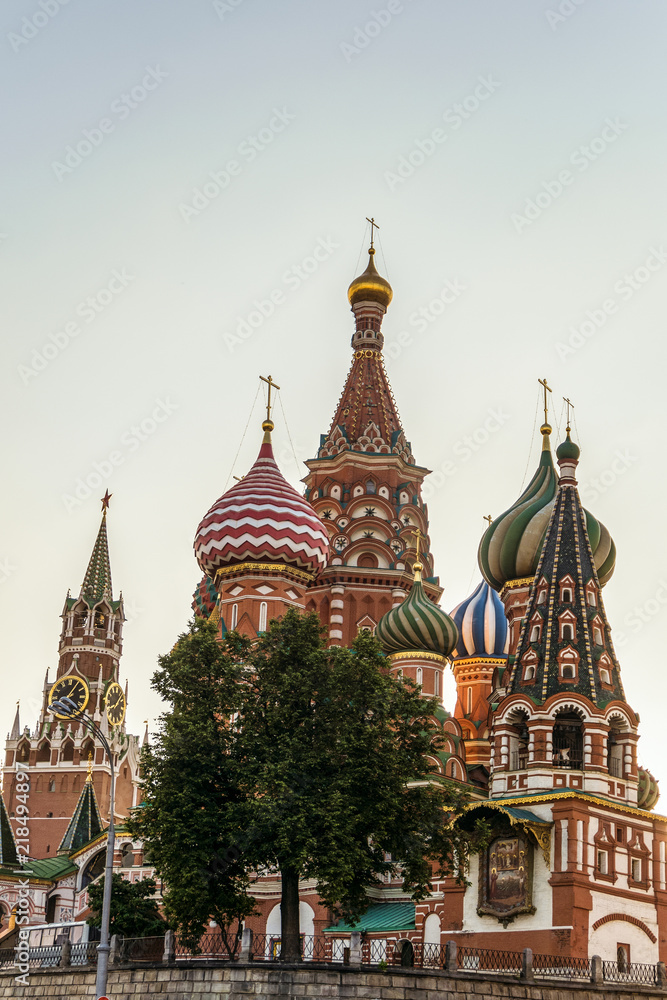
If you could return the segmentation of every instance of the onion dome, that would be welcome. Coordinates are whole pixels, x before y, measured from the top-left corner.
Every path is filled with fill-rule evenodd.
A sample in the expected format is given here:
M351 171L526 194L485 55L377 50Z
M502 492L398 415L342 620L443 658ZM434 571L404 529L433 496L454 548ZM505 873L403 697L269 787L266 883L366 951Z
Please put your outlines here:
M216 606L218 597L214 582L210 577L204 575L193 594L192 607L195 614L198 618L208 619Z
M640 809L651 810L655 807L659 797L659 790L657 781L651 773L646 769L640 767L638 770L638 795L637 804Z
M556 455L559 462L564 461L572 461L577 462L580 456L580 449L576 443L571 440L570 435L570 428L568 425L566 433L566 440L559 445L556 452Z
M211 508L200 523L195 536L194 547L197 560L204 573L212 579L220 568L245 562L267 562L287 565L313 575L326 565L329 547L327 531L309 502L288 484L280 472L274 458L270 434L274 424L267 419L263 425L265 435L258 457L248 474L227 491Z
M558 480L551 453L549 439L551 428L547 423L541 427L543 443L539 466L527 487L515 503L491 523L482 536L478 554L479 565L484 579L498 592L508 581L531 578L535 575L543 542L549 522L558 485Z
M559 480L554 466L550 448L551 427L545 423L541 428L543 443L539 466L527 487L515 503L491 523L482 536L478 553L479 567L485 579L495 590L500 591L507 583L518 580L532 580L536 572L542 547L554 505ZM604 586L613 574L616 555L615 545L607 528L588 511L584 510L594 562L600 585ZM561 466L569 468L576 465L580 452L578 446L570 440L568 431L567 439L559 447L557 454Z
M385 614L377 624L376 635L384 651L389 654L413 652L418 655L422 653L436 654L444 658L448 657L456 645L458 634L456 626L451 617L430 601L425 592L421 580L421 563L414 563L415 579L410 593L404 602Z
M480 657L499 658L507 656L509 636L508 624L503 604L496 591L492 589L486 581L482 581L471 595L457 606L451 616L458 629L459 639L452 654L453 658L476 658Z
M369 250L369 262L365 271L352 281L348 289L348 298L351 306L362 301L373 301L379 303L386 309L389 305L393 297L393 291L388 281L377 272L374 262L375 250L372 246Z

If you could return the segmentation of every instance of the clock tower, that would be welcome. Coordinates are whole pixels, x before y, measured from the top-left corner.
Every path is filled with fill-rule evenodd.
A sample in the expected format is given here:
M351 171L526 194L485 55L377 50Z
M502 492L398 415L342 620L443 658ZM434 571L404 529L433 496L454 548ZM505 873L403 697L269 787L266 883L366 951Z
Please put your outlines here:
M29 772L30 857L41 858L56 855L85 784L90 762L92 782L103 819L108 819L110 772L102 744L79 723L50 713L49 704L64 696L70 698L95 721L109 742L116 759L116 817L123 817L138 800L138 767L139 739L125 732L123 705L126 698L119 684L119 675L124 617L122 593L116 600L113 595L107 532L107 519L110 497L108 490L102 501L102 519L78 597L74 597L68 592L62 612L56 678L50 682L47 669L42 695L42 708L35 728L21 727L18 707L12 731L6 743L3 786L5 803L11 820L15 824L16 801L15 778L17 766ZM108 696L113 703L106 712Z

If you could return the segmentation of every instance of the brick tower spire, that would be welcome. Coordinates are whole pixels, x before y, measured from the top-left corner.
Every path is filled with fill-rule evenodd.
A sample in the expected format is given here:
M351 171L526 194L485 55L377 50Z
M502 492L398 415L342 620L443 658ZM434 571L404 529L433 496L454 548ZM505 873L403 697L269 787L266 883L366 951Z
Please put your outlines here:
M348 296L355 321L352 363L328 433L322 436L316 458L307 462L306 495L328 528L332 551L328 563L308 592L307 609L316 610L329 629L329 641L334 644L350 644L360 628L374 629L382 616L403 601L413 584L411 568L416 556L416 531L422 539L421 562L424 567L423 589L428 599L437 601L441 594L429 549L427 509L421 498L422 483L429 470L416 465L384 367L382 321L394 294L388 281L376 271L374 247L371 243L367 269L349 285Z
M105 692L111 682L118 681L124 617L122 594L115 600L113 595L107 531L107 514L110 497L108 490L102 501L102 518L78 597L67 595L61 616L62 620L55 683L49 683L47 670L42 695L42 709L35 729L21 731L18 716L6 745L3 792L10 818L14 819L16 803L16 765L20 764L30 775L30 856L34 858L53 856L62 842L88 777L104 818L108 818L110 774L103 747L79 722L56 718L48 709L52 699L75 692L80 706L101 728L117 757L116 817L124 817L138 801L138 738L127 734L124 725L110 727L105 714ZM87 775L89 759L93 765Z

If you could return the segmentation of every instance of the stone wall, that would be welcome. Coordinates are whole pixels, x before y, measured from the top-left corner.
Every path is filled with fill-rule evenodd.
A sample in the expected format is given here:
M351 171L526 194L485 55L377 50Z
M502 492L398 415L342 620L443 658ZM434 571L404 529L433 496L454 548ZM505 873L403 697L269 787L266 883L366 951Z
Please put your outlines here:
M201 1000L208 997L248 1000L252 998L284 998L323 997L344 1000L478 1000L485 995L513 1000L634 1000L638 997L660 997L664 999L667 994L656 987L618 987L608 984L597 988L589 984L571 985L562 981L551 985L527 983L505 977L394 969L381 973L342 967L336 969L317 967L240 964L213 967L200 962L191 962L175 967L145 964L141 966L112 968L107 993L110 1000L147 1000L157 994L165 997L171 995L178 1000ZM32 971L28 987L16 985L13 974L0 972L0 998L24 998L37 997L52 1000L76 1000L95 997L95 971L91 968L78 970L71 968L62 970Z

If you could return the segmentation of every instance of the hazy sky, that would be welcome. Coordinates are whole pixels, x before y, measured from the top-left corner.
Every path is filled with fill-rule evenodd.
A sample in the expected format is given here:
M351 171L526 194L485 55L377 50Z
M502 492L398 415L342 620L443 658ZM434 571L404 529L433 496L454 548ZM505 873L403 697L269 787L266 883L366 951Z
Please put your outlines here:
M262 373L277 380L296 459L280 408L276 414L275 450L285 475L297 485L332 417L350 363L348 283L365 265L368 214L381 223L378 267L393 283L394 299L384 323L388 372L417 462L439 472L429 491L432 547L449 611L477 584L476 551L485 513L498 514L513 502L538 461L538 376L553 385L553 423L563 431L562 396L574 401L583 501L609 527L618 547L617 570L604 595L629 701L641 716L640 760L667 784L663 737L666 688L663 643L667 613L667 546L664 528L665 315L667 276L664 2L619 0L319 0L5 0L0 17L5 179L2 186L4 478L0 564L3 690L0 731L9 730L17 698L30 726L37 717L45 668L55 673L60 613L68 587L78 591L99 523L99 496L113 491L109 528L114 587L123 590L128 610L122 673L130 679L129 731L139 733L161 710L149 683L159 653L168 651L187 622L198 573L191 546L198 521L228 484L252 463L260 444L261 396L234 465Z

